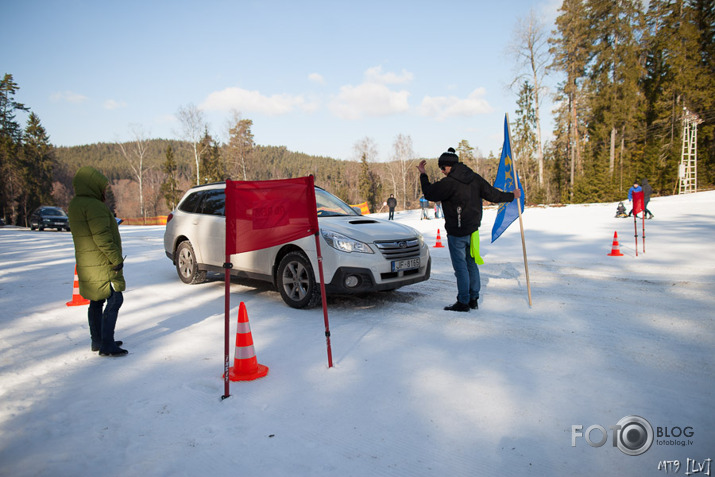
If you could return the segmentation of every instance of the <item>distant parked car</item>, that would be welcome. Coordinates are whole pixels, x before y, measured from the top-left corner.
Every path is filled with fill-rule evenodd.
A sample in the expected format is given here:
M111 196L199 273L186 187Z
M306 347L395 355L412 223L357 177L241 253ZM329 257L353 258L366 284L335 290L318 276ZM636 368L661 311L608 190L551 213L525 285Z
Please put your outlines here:
M55 229L59 231L64 230L70 231L70 228L67 214L61 208L52 206L41 206L32 213L29 220L31 230L35 230L37 229L41 231L47 228Z
M429 278L431 267L429 248L418 231L403 224L362 216L341 200L317 186L315 190L326 293L360 293L391 290L410 284L421 282ZM225 182L194 187L186 193L174 211L168 216L164 239L165 254L175 265L179 278L188 285L205 281L207 271L223 272L225 259ZM320 302L320 288L315 237L309 236L279 246L231 255L232 275L271 282L276 287L285 303L294 308L312 308Z

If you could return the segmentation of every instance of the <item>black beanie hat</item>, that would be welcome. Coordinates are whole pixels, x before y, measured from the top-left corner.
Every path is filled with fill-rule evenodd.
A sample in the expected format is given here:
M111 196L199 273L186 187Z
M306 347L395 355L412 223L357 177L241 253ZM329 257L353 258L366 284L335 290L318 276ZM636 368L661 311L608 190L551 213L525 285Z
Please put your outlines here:
M438 164L439 167L448 166L453 166L460 161L455 152L454 148L450 147L447 152L444 153L439 157Z

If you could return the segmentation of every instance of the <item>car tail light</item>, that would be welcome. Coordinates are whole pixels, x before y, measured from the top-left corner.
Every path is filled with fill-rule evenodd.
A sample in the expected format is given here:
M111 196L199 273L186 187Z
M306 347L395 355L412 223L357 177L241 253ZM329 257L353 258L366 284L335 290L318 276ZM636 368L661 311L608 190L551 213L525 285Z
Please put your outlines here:
M169 213L167 217L167 221L166 222L168 225L169 221L171 221L173 217L173 213Z

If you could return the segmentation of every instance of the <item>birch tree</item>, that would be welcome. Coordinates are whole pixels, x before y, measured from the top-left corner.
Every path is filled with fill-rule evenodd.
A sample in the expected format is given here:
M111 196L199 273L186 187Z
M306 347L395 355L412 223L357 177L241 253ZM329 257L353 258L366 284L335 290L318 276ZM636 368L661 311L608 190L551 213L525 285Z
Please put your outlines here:
M518 71L517 76L512 83L512 88L516 88L519 95L524 83L529 82L532 86L532 92L534 113L536 148L536 160L538 167L538 182L540 187L544 187L544 161L540 107L542 98L546 91L544 83L550 58L548 47L548 33L542 20L531 10L527 17L519 19L509 50L516 62Z
M410 174L414 168L415 162L411 136L407 135L399 134L396 138L393 144L393 163L391 164L394 175L393 180L395 184L401 186L401 194L403 210L407 208L407 200L408 182Z
M181 135L182 139L190 143L191 148L195 162L196 180L196 184L200 185L200 165L202 155L206 152L203 146L202 141L207 125L202 111L198 109L195 105L190 103L186 106L178 108L177 116L181 125Z
M122 155L129 165L138 183L140 208L140 215L145 218L146 214L144 204L143 186L144 170L144 164L147 154L149 135L141 125L135 124L130 125L131 140L127 143L117 142Z

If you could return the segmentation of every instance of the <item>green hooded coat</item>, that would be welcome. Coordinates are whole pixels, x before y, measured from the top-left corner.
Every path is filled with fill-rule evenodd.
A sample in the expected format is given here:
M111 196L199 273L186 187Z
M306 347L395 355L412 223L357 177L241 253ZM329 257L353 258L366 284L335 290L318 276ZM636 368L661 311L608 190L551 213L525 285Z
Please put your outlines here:
M81 167L73 179L75 194L68 207L68 217L73 238L80 295L87 299L95 301L107 299L111 294L110 283L114 290L120 292L124 291L126 286L122 271L112 269L123 262L121 240L116 219L103 201L105 188L108 184L108 179L93 167Z

